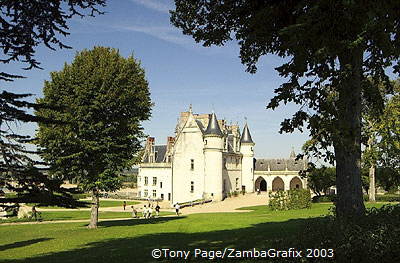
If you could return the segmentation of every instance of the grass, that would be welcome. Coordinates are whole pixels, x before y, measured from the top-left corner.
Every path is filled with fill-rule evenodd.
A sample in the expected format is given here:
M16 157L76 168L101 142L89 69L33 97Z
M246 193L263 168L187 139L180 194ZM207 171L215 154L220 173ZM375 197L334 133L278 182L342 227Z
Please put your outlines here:
M313 204L311 209L284 211L271 211L265 206L243 208L252 211L248 213L230 213L196 214L178 217L163 217L146 220L105 221L99 223L99 228L95 230L88 230L85 223L66 223L31 225L0 226L0 262L97 262L154 262L150 254L153 248L187 249L192 251L196 248L211 249L221 249L225 247L233 247L238 249L265 248L272 246L273 242L278 239L286 239L290 241L302 227L309 217L317 217L327 214L331 204L323 203L319 204ZM69 215L73 218L80 218L82 211L74 211L70 212L49 212L48 216L55 218ZM382 204L368 204L367 206L381 206ZM118 213L122 218L128 213ZM106 218L107 214L101 214L101 218ZM118 214L114 212L113 216Z
M81 211L74 210L70 211L45 211L41 212L41 217L43 221L69 220L79 220L88 219L89 221L90 215L90 211ZM131 212L119 212L99 211L99 219L126 218L131 218ZM25 218L23 219L12 218L7 220L0 220L0 224L4 223L23 222L35 221L30 219ZM159 216L173 215L171 214L175 214L171 212L167 212L162 211Z
M123 207L123 202L124 200L119 201L113 200L100 200L100 207L105 207L103 208L110 207ZM56 206L38 206L39 208L50 209L65 209L64 207ZM127 210L131 205L135 205L139 204L139 202L133 201L127 201ZM79 200L87 203L87 208L91 207L90 206L90 200L84 199ZM26 205L31 206L36 205L32 203L29 203Z

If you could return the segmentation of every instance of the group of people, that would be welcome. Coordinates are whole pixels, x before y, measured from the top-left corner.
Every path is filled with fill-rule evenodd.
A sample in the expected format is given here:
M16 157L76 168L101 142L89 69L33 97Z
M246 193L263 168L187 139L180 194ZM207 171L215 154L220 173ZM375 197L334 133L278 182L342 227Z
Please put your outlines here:
M148 203L148 205L144 205L143 209L142 210L142 217L147 219L150 218L155 217L153 216L159 217L160 209L160 207L158 203L157 204L154 208L153 204ZM139 214L135 207L133 206L131 206L132 210L132 217L135 218L140 218ZM153 212L153 211L155 211L155 216Z
M139 216L139 211L133 205L131 206L132 212L132 218L146 218L146 219L154 217L159 217L160 209L158 202L157 202L156 206L149 202L148 204L143 206L141 213L142 213L142 216ZM174 206L175 210L177 216L179 216L180 210L180 206L177 202ZM123 209L125 210L127 204L125 200L123 204Z

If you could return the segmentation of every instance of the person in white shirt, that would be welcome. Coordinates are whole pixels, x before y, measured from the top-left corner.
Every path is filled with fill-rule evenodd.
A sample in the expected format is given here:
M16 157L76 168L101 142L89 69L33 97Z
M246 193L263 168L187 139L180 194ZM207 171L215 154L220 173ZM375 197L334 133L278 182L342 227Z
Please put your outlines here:
M175 205L176 215L179 216L179 212L180 206L177 202Z
M151 218L152 216L152 211L153 213L152 209L153 210L151 206L149 206L147 212L147 218Z
M144 205L144 207L142 211L143 218L147 218L147 215L148 211L146 205Z

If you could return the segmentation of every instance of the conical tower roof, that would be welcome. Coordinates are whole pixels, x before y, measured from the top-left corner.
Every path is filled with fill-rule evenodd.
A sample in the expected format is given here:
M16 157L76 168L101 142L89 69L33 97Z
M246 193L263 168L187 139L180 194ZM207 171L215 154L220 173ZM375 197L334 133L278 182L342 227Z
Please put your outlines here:
M247 124L246 122L244 129L243 128L243 132L240 142L243 143L254 143L250 134L249 129Z
M217 118L214 112L213 112L211 116L211 118L208 123L208 125L204 133L206 135L215 135L220 136L222 137L223 135L218 123Z
M293 159L297 158L296 157L296 155L294 151L294 150L293 146L290 154L290 158Z

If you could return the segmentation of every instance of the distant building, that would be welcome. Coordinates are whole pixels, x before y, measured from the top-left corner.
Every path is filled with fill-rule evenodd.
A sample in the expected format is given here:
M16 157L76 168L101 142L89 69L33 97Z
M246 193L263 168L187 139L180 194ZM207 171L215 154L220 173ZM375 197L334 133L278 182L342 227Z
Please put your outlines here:
M293 150L290 159L262 159L255 161L254 156L254 145L247 122L241 135L238 125L229 125L223 120L217 120L215 113L209 114L193 114L190 106L189 112L182 112L176 126L174 137L167 137L166 145L156 145L154 137L148 137L142 162L139 166L138 183L138 193L140 197L168 200L172 203L179 203L203 199L211 199L220 202L230 192L243 190L247 192L287 189L302 188L306 186L306 181L298 176L299 170L305 169L306 161L296 161Z

